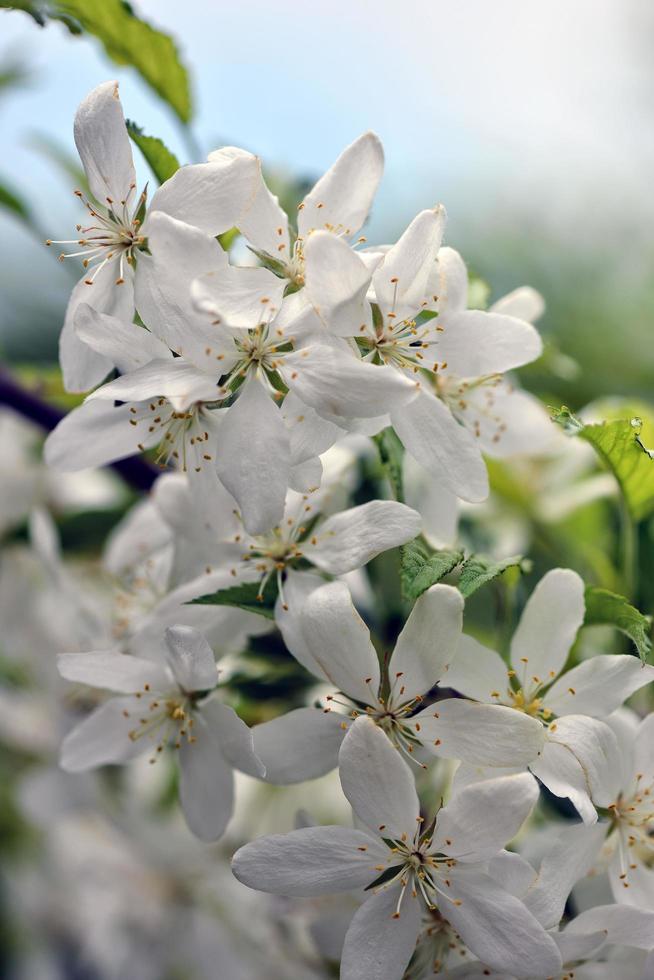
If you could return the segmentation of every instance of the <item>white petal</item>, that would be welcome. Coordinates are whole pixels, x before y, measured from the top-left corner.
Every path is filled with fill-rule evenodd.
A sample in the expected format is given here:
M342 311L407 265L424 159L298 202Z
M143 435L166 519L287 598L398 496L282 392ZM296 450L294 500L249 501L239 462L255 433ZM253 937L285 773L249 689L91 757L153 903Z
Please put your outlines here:
M336 826L302 828L287 834L263 837L239 849L233 857L232 868L235 877L244 884L262 891L288 896L310 897L344 891L365 886L377 876L374 865L387 857L388 849L369 835L357 830Z
M289 253L290 246L287 215L280 205L277 197L270 192L263 178L260 161L257 157L259 176L256 193L253 199L240 214L237 222L239 230L257 250L265 252L282 262L286 261L290 258ZM209 154L209 161L213 159L216 154Z
M597 719L581 715L567 715L550 724L547 733L547 740L563 745L577 759L583 770L586 783L591 797L596 805L607 807L614 800L619 789L620 763L620 754L616 736L610 727Z
M414 952L421 924L421 907L418 899L413 897L408 889L403 897L399 917L393 917L401 895L400 885L381 891L367 899L355 914L346 935L342 954L340 974L341 980L400 980Z
M339 513L329 518L317 528L309 541L303 543L302 550L306 558L320 569L334 575L341 575L364 565L382 552L403 544L420 533L421 523L419 514L403 504L393 501L375 500Z
M445 222L445 211L440 205L435 210L424 210L416 216L398 241L386 254L374 273L373 283L378 303L385 317L390 313L394 314L398 322L420 313L425 302L430 309L434 305L428 301L428 286L433 277Z
M114 316L99 313L87 304L80 304L75 313L74 327L78 337L87 345L98 353L104 355L122 375L145 365L153 359L164 359L171 356L168 347L148 330L133 323L121 320Z
M533 323L541 317L545 309L545 302L541 294L531 287L523 286L514 290L491 305L489 312L516 317L529 323Z
M221 320L220 324L232 328L252 329L270 320L281 307L285 282L263 267L243 268L226 265L194 280L191 286L191 296L194 308L206 316Z
M318 181L306 197L298 214L298 234L305 238L311 230L325 228L347 236L354 235L362 226L367 216L383 172L384 157L381 142L373 132L366 132L344 150L332 166Z
M654 911L626 905L615 904L594 907L579 914L566 926L564 934L572 934L577 935L601 931L606 933L606 939L608 943L623 945L645 950L654 949Z
M302 634L307 648L320 667L322 672L338 690L364 703L375 703L380 681L379 663L366 626L354 607L347 586L342 582L333 582L311 592L305 600L301 615Z
M430 287L433 291L429 298L432 302L430 308L436 310L442 314L449 312L459 312L467 309L468 297L468 273L464 262L459 252L449 247L441 247L438 252L435 273L430 281Z
M190 292L192 281L199 276L227 265L227 255L213 236L160 211L149 214L146 224L149 253L139 255L135 285L135 303L142 320L154 334L161 338L178 353L193 357L200 355L208 343L204 336L196 337L198 321L203 321L193 309Z
M454 927L470 950L491 968L499 971L501 975L521 978L559 976L562 969L561 958L556 944L519 900L505 891L487 876L476 871L467 870L451 874L451 886L447 891L448 900L439 898L439 908L442 914Z
M420 812L413 775L397 750L378 726L369 718L361 715L350 728L343 742L339 756L339 771L342 787L357 817L374 832L385 838L400 839L405 834L409 840L413 840Z
M417 397L396 409L391 408L391 420L397 434L407 449L441 486L465 500L477 502L485 499L488 494L488 478L482 456L473 436L455 420L449 410L441 401L423 390Z
M590 796L589 788L581 765L576 758L565 746L551 742L546 742L540 757L530 765L531 772L556 796L569 799L586 825L591 825L597 821L597 813Z
M133 656L127 656L117 652L98 651L87 653L63 653L58 656L57 665L60 675L67 680L126 694L140 692L146 685L154 691L165 691L170 685L170 680L163 668L151 661Z
M564 964L569 963L574 963L578 961L582 964L580 972L575 967L575 976L584 980L584 962L591 959L606 945L607 939L606 932L601 931L592 933L575 935L567 931L563 932L552 932L551 934L558 947ZM612 974L603 972L607 969L612 972L612 968L609 963L595 964L589 963L585 966L590 967L592 980L599 980L603 975L608 980L613 980ZM595 972L598 966L602 973ZM637 980L643 980L640 975Z
M254 747L266 768L266 780L276 785L287 785L319 777L335 768L338 763L338 753L347 728L343 729L344 717L334 712L324 712L319 709L306 707L297 709L253 728Z
M195 713L193 732L196 741L192 742L182 738L179 753L180 774L179 787L180 803L190 830L202 840L208 842L218 839L223 833L233 812L234 785L233 771L222 755L219 738L210 725L206 724L201 714Z
M471 785L454 794L447 805L440 810L437 816L431 851L443 853L464 862L479 862L488 860L516 836L538 800L539 792L537 782L528 772L514 775L502 776Z
M101 400L141 401L162 396L167 398L178 411L184 411L195 402L214 400L219 394L217 375L213 377L203 372L182 358L168 360L157 359L97 389L89 396L88 400L103 399Z
M116 272L114 267L108 264L94 276L92 284L88 285L86 273L74 288L67 306L64 323L59 339L59 358L66 390L72 392L86 392L101 382L113 367L112 361L106 356L90 348L78 335L75 328L75 314L81 303L87 304L100 312L109 314L128 321L132 319L134 311L133 273L128 266L124 272L125 282L116 286Z
M393 704L398 705L424 695L443 677L450 662L454 659L461 634L464 602L460 592L451 586L436 584L428 589L417 599L397 640L388 668Z
M654 713L650 713L640 722L634 736L634 772L654 773Z
M320 417L314 409L304 404L294 392L289 391L284 400L281 409L282 416L289 431L291 455L294 468L307 461L313 461L316 455L320 455L332 446L337 439L343 434L343 430L335 424Z
M217 470L221 481L238 503L246 530L252 534L263 533L280 522L283 516L290 464L290 447L288 434L278 408L258 381L249 381L242 386L236 403L230 407L222 425L217 463Z
M284 583L284 597L278 597L275 610L275 620L287 648L303 667L315 676L324 680L329 681L321 665L315 658L304 637L302 626L302 617L307 597L318 588L325 584L324 579L307 571L298 571L290 569Z
M118 212L120 203L128 198L131 186L136 182L130 142L126 127L118 90L118 81L108 81L94 88L80 105L76 113L74 124L74 138L92 193L99 203L106 206L109 198L116 204Z
M64 417L46 439L44 452L46 464L60 471L67 472L105 465L110 462L140 453L139 443L143 438L131 424L130 406L126 404L115 407L112 403L100 401L87 401ZM159 435L155 434L143 442L146 448L158 441Z
M556 448L560 436L553 424L544 406L538 399L526 392L514 388L511 384L504 382L493 387L489 406L489 396L483 387L469 390L466 395L466 409L462 411L462 417L467 424L474 426L479 433L478 442L483 452L494 458L503 459L518 455L532 455L550 452Z
M316 343L310 347L287 355L284 359L284 378L289 386L301 400L323 415L353 418L376 418L393 408L403 405L416 394L416 383L394 368L384 365L374 365L363 361L339 347Z
M165 640L168 652L167 659L170 667L181 690L188 693L211 690L217 685L218 675L214 655L204 635L197 630L187 625L175 625L165 629Z
M371 309L366 297L370 282L370 272L356 252L341 238L327 232L318 231L310 236L304 250L305 262L305 290L317 314L326 328L339 336L346 337L357 336L371 327Z
M486 375L505 372L535 360L542 353L542 342L538 333L530 324L517 318L478 310L471 310L454 313L447 313L439 318L439 323L444 329L439 336L438 353L439 360L447 362L447 372L463 377L480 377Z
M237 225L240 214L250 205L258 190L259 168L255 157L242 151L231 152L231 148L226 148L211 155L210 163L183 166L155 192L151 202L150 211L163 211L175 218L195 226L210 235L216 236Z
M654 680L654 666L643 664L637 656L604 654L595 656L581 663L561 676L547 693L544 702L556 715L575 714L587 714L593 716L605 716L616 710L634 692Z
M94 711L67 734L62 743L60 762L61 767L68 772L78 772L108 764L119 764L127 761L148 748L150 744L147 739L131 740L128 732L134 728L140 710L139 703L132 697L116 697L109 700Z
M654 870L643 859L636 848L628 851L626 860L623 852L629 845L625 841L622 846L618 845L615 850L609 865L608 872L609 881L615 901L627 905L650 909L654 909Z
M263 777L266 771L265 766L255 750L252 729L240 718L232 708L214 698L202 702L199 709L205 724L209 727L220 746L221 754L230 765L251 776Z
M437 549L451 547L455 544L457 538L460 502L457 496L444 488L432 478L410 453L405 453L403 463L403 479L406 503L420 512L423 522L423 534L430 545Z
M171 475L175 480L178 474L163 474L154 484L152 496L138 502L110 532L105 542L102 559L103 567L113 575L120 576L131 570L142 561L158 554L173 543L173 530L163 518L154 501L154 492L158 483ZM179 474L180 479L184 480L183 474Z
M543 747L545 738L544 727L539 721L509 707L453 698L437 702L414 716L408 722L416 731L416 736L436 754L445 758L459 759L472 765L508 767L527 765L537 758Z
M589 827L582 824L565 827L554 844L546 853L542 859L537 877L523 899L531 912L546 929L551 929L557 926L564 912L565 905L574 885L585 875L592 866L598 855L606 835L606 825L602 823Z
M498 653L486 647L470 636L463 634L460 639L456 657L450 665L444 682L450 687L468 697L484 702L494 702L507 699L508 679L507 666Z
M526 677L529 682L523 686L528 687L533 677L538 677L545 683L558 675L562 669L585 615L584 583L576 572L568 569L554 569L546 574L538 583L525 607L511 643L511 661L519 679Z

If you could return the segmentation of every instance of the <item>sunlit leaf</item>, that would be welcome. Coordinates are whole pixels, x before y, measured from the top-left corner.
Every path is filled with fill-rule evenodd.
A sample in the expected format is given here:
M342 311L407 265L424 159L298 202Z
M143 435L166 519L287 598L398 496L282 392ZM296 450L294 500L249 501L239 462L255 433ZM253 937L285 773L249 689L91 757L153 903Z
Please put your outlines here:
M180 164L176 157L165 145L161 139L146 135L138 125L127 119L126 124L129 135L134 143L138 146L156 178L162 184L171 177L179 168Z
M645 661L651 651L651 617L645 615L629 603L626 598L605 589L591 586L586 588L585 593L586 612L584 621L584 625L609 625L614 627L630 638L634 644L641 659Z

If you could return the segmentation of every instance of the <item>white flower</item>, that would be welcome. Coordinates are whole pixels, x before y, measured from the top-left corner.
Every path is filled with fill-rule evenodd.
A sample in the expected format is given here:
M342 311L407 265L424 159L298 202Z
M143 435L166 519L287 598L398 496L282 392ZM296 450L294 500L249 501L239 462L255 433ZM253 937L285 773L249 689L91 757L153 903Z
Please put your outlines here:
M367 629L353 605L346 584L338 581L312 590L298 602L299 613L279 617L288 648L311 673L337 688L345 696L328 696L325 710L303 707L255 728L255 741L266 762L269 780L283 783L312 778L330 770L336 763L337 753L352 719L364 713L385 732L398 751L411 761L422 748L439 756L486 766L524 765L539 754L544 740L542 727L532 718L499 705L482 705L458 698L439 700L424 708L423 703L439 681L449 687L448 667L456 658L462 623L463 599L459 591L447 585L435 585L418 597L383 673ZM333 710L340 705L347 709L345 715Z
M532 772L557 796L569 797L585 822L597 820L594 804L605 807L613 801L612 777L618 763L617 746L614 734L601 718L618 708L628 696L653 680L654 668L629 655L597 655L564 673L564 667L571 647L584 620L585 607L583 582L575 572L567 569L554 569L546 574L536 587L525 608L511 643L511 667L507 666L499 655L468 636L463 636L457 657L450 671L448 683L463 694L482 703L504 705L541 722L545 736L545 744L540 757L529 764Z
M61 766L68 771L81 771L101 765L123 763L142 752L150 751L152 763L170 743L178 750L180 766L180 800L189 828L202 840L213 840L221 836L232 814L233 802L233 766L253 775L262 776L266 771L253 750L251 732L231 708L208 696L217 685L218 675L212 651L202 634L189 627L176 626L165 630L169 664L165 667L141 658L113 653L61 654L58 661L60 672L65 679L113 691L121 695L106 701L67 735L62 745Z
M506 427L494 404L509 395L509 388L497 395L502 373L537 358L543 345L530 323L505 313L467 310L467 272L459 255L450 249L440 248L444 223L444 210L440 207L419 213L396 244L382 254L372 271L362 257L332 235L315 232L306 244L306 292L327 330L338 336L353 338L366 361L381 364L415 380L418 394L395 407L386 405L380 392L378 414L390 410L391 422L405 447L441 486L467 500L481 501L489 490L481 452L487 442L496 445ZM336 402L348 381L338 376L337 365L322 365ZM304 389L302 378L296 393L319 411L323 410Z
M340 772L343 789L362 829L357 831L341 827L304 828L285 835L265 837L243 847L235 854L232 867L238 880L257 889L290 896L312 896L364 887L373 892L356 913L346 935L341 964L340 980L400 980L415 949L424 909L438 909L476 955L491 959L491 967L521 976L558 974L562 962L556 945L524 906L486 874L486 863L515 835L538 799L537 783L526 773L477 784L454 796L430 826L423 821L411 773L380 730L369 718L357 719L341 753Z
M82 257L86 272L71 294L60 342L60 359L67 390L84 391L99 383L114 365L109 357L86 347L74 330L75 313L80 302L89 303L97 310L131 321L134 310L134 278L143 249L148 248L149 220L146 216L146 190L138 194L130 142L120 102L117 82L109 81L98 86L82 101L75 118L74 137L94 200L87 202L77 190L90 215L88 226L77 225L78 237L70 242L47 242L51 244L78 245L82 249L70 255ZM240 211L249 204L257 189L258 171L254 160L239 156L232 158L223 157L209 163L182 167L154 193L148 213L160 211L189 223L214 236L232 227Z

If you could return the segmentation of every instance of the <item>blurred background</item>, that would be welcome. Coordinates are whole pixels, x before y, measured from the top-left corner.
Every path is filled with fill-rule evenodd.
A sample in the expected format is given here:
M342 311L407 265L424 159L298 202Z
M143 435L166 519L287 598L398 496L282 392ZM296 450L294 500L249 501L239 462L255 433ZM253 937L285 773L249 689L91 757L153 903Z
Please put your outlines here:
M300 14L296 2L251 0L243 4L142 0L137 7L144 18L176 37L191 73L196 109L192 130L198 157L221 144L234 143L255 150L277 173L308 181L323 172L346 144L368 127L381 134L388 166L368 231L370 241L393 240L417 210L441 201L450 213L447 237L498 295L526 281L544 293L549 311L541 326L550 340L584 365L573 378L570 364L543 363L529 383L577 407L605 392L647 395L654 375L652 255L654 132L651 122L654 94L654 70L651 56L654 10L646 0L553 0L549 2L408 0L400 8L389 0L373 4L318 0ZM167 106L154 98L133 70L110 63L94 39L72 38L60 23L39 30L27 16L14 14L1 17L0 70L19 72L19 84L0 89L1 181L28 200L39 232L33 235L6 213L0 219L2 304L0 342L6 358L52 360L73 269L55 266L38 237L67 238L79 213L71 193L74 181L52 165L52 155L74 154L71 118L82 97L102 79L119 77L126 113L188 161L192 150Z

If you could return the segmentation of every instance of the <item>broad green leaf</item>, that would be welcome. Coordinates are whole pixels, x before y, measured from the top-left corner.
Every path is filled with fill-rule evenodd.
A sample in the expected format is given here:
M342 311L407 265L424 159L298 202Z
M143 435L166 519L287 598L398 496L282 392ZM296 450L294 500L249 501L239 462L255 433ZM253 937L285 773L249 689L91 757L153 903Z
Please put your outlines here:
M463 553L453 550L433 551L422 538L417 537L400 548L401 561L401 582L402 592L407 601L414 602L425 591L434 584L440 581L462 561Z
M0 207L9 211L26 223L31 226L32 224L32 217L29 209L26 203L4 184L0 184Z
M651 617L645 615L631 605L625 597L601 588L590 586L585 589L585 600L586 608L584 625L608 625L613 626L631 639L635 646L641 659L645 661L651 651Z
M165 145L161 139L146 135L140 127L132 121L127 120L126 125L129 134L134 143L138 146L160 185L170 178L179 168L180 164L176 157Z
M638 417L608 421L597 424L585 424L578 419L564 406L553 414L553 420L562 426L567 433L583 439L591 445L605 465L611 470L619 484L628 510L632 519L637 522L650 515L654 510L654 452L645 446L641 437L642 419Z
M191 95L188 74L181 62L173 39L136 16L129 3L117 0L55 0L52 6L55 15L62 14L74 18L82 29L100 40L107 54L115 63L133 66L161 98L169 104L182 122L188 122L192 115Z
M514 556L497 561L478 555L473 555L466 559L462 566L458 586L463 596L467 598L484 585L493 580L510 568L517 568L522 574L530 571L531 563L520 556Z
M393 429L389 427L373 437L377 445L382 463L386 470L396 500L404 503L403 474L403 467L404 447Z
M205 595L192 600L188 604L220 605L238 607L245 611L258 614L270 619L274 619L274 609L278 592L276 578L271 578L266 585L262 598L258 598L259 592L259 583L246 583Z

